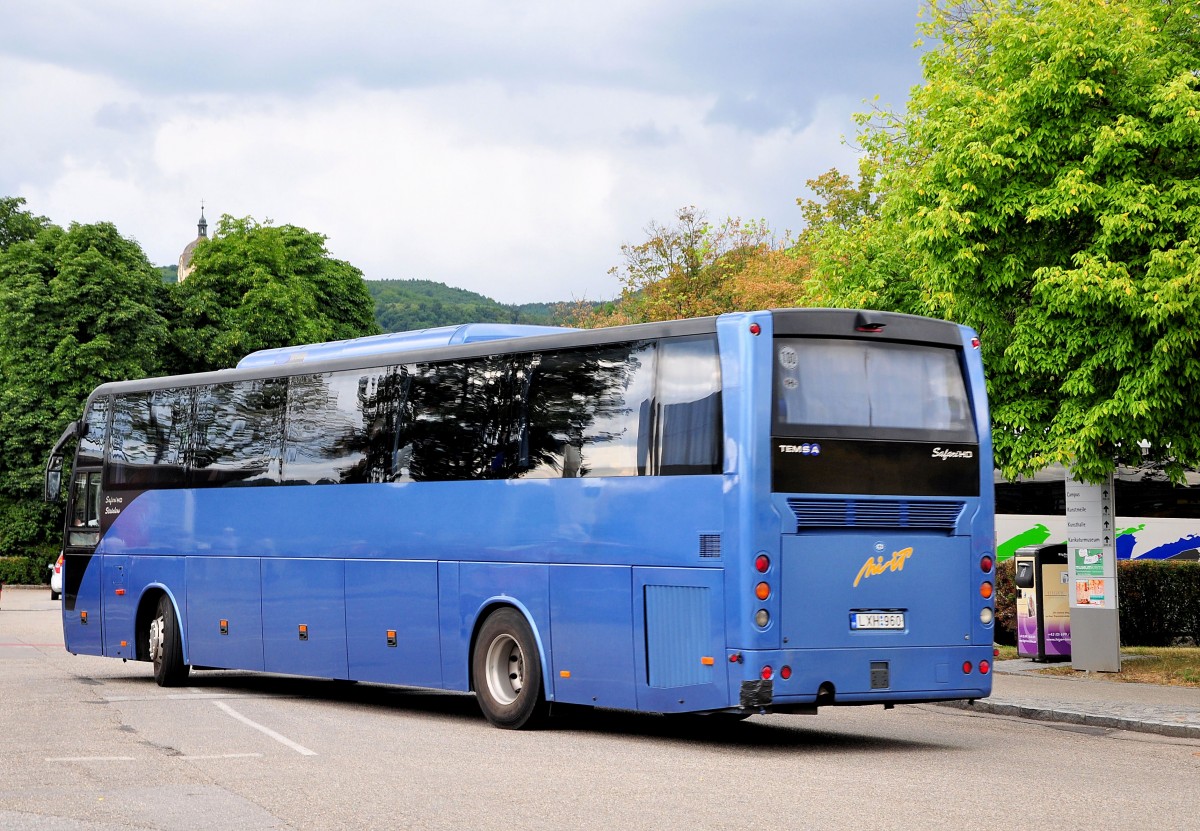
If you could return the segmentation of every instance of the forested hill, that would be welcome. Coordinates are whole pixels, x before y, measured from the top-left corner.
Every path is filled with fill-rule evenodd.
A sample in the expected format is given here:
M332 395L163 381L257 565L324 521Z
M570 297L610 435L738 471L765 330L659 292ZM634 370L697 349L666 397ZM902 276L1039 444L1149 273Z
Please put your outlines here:
M367 280L366 284L375 304L375 320L386 333L440 326L482 322L558 325L565 323L562 310L566 303L538 303L515 305L503 304L477 293L428 280Z

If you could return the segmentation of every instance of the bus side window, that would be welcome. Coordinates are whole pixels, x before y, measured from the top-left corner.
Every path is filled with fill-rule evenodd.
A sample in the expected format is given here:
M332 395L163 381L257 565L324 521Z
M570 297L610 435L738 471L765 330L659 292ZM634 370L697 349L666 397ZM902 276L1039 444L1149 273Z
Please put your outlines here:
M287 378L216 384L197 390L195 437L192 447L190 478L194 486L209 487L278 484L280 477L284 406L286 399Z
M649 416L652 406L656 351L656 342L648 341L542 354L535 370L529 391L527 436L529 469L522 478L564 478L605 476L635 476L643 472L646 441L650 438Z
M659 344L657 389L654 404L654 428L647 473L663 475L711 474L721 472L721 376L715 337L663 339Z

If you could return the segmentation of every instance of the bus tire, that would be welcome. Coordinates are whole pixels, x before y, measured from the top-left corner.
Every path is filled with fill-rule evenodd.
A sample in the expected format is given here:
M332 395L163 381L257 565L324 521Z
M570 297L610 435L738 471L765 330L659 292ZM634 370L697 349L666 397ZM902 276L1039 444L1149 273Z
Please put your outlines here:
M540 655L531 628L523 616L515 608L507 607L497 610L488 616L478 634L472 656L472 675L479 705L486 718L495 726L507 729L534 728L545 716L547 709L544 697Z
M153 664L155 680L159 686L170 687L181 685L188 676L190 667L184 663L180 630L172 601L165 593L159 599L157 609L149 624L147 651Z

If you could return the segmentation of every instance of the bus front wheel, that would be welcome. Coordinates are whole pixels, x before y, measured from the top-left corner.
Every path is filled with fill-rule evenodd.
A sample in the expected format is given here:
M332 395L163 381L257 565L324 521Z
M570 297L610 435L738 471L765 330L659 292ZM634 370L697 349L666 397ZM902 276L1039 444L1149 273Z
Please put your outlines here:
M544 701L540 656L530 626L522 615L514 608L503 608L492 613L485 621L479 632L472 656L472 671L478 702L486 718L495 726L512 730L535 726L545 715L547 709Z
M159 599L157 609L150 623L148 633L148 653L153 664L155 680L159 686L168 687L181 685L188 676L190 667L184 663L180 631L173 604L168 596L162 595Z

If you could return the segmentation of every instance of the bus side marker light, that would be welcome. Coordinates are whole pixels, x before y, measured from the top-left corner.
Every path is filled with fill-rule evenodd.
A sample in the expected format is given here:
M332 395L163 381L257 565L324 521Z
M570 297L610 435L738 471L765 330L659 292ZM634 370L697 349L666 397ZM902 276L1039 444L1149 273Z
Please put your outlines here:
M561 670L559 674L561 678L568 679L571 677L571 672L568 670Z
M307 641L309 636L308 633L308 626L305 624L299 624L298 631L299 636L299 640L303 641Z
M220 619L219 622L219 630L221 635L229 635L229 623L227 619Z
M742 657L740 653L732 653L729 659L731 663L742 663Z
M124 640L122 640L121 642L120 640L120 645L123 649L124 648L128 646L128 642Z
M123 588L117 588L114 593L118 596L124 596L126 592L127 591Z
M88 622L88 611L80 611L80 623L85 626Z
M397 647L398 643L397 630L387 630L386 635L387 647Z
M705 656L701 656L701 664L705 666L712 666L716 663L713 657Z
M752 335L756 336L760 334L762 330L760 325L756 323L750 323L749 330Z

